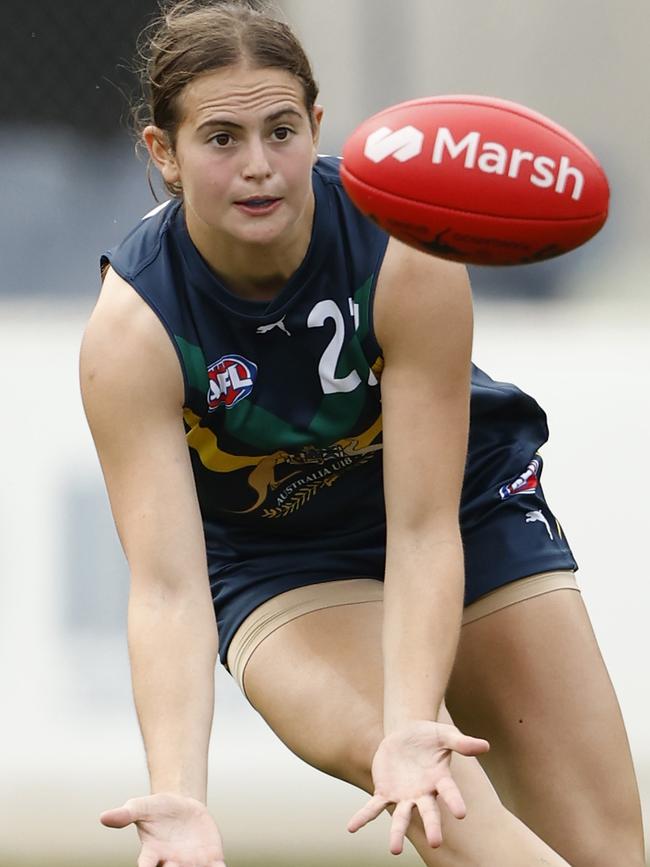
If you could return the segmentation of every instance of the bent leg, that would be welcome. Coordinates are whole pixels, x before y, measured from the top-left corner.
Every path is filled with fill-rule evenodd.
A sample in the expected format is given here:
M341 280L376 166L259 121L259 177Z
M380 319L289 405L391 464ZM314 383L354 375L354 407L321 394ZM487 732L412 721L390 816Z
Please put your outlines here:
M464 626L446 701L458 727L490 740L492 750L481 760L505 805L576 867L644 867L643 836L638 790L620 710L580 594L574 590L557 590L504 608Z
M245 690L250 701L289 748L313 766L369 792L373 790L370 769L372 758L382 736L383 679L381 649L382 604L377 601L311 611L283 625L264 640L253 653L245 671ZM468 816L461 822L441 808L444 843L438 851L428 848L421 825L414 821L408 835L425 864L435 867L553 867L567 867L566 863L503 807L476 760L454 755L451 768L467 804Z

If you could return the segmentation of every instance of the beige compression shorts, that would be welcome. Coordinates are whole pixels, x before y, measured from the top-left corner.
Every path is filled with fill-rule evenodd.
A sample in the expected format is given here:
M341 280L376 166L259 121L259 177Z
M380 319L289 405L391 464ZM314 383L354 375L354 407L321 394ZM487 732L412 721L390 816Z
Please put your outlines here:
M383 601L383 583L377 579L357 578L344 580L336 580L295 588L268 600L253 611L240 625L231 642L227 653L228 668L244 693L243 681L246 665L257 647L273 632L288 622L312 611L344 605ZM501 586L478 599L464 609L463 625L467 624L521 601L561 589L579 590L574 573L570 571L542 573L517 580Z

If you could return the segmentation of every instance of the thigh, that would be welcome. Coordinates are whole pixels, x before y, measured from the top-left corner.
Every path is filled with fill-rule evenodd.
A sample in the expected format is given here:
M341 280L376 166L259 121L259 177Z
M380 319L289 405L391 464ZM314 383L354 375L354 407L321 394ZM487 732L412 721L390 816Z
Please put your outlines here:
M380 655L382 602L368 602L319 609L302 615L282 625L262 641L252 653L245 668L243 685L246 697L289 748L316 767L367 790L369 761L382 737L383 674Z
M506 805L576 867L606 865L640 865L644 863L639 799L629 748L618 704L580 594L570 590L559 590L506 607L463 627L458 653L447 696L448 706L458 725L490 741L492 749L482 762Z
M382 622L382 602L368 602L312 611L286 623L262 641L251 655L244 674L244 685L248 699L290 749L313 766L371 792L370 764L382 736L383 674L381 642ZM442 810L444 845L437 852L428 848L420 827L413 824L409 836L425 863L439 867L461 867L498 863L502 867L545 864L554 867L567 866L511 814L504 809L476 759L453 756L452 770L467 803L468 815L461 823Z

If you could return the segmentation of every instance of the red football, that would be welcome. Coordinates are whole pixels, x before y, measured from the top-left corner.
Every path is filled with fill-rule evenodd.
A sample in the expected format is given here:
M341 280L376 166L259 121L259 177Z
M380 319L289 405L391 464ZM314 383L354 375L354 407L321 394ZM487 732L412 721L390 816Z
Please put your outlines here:
M491 265L514 265L540 261L565 253L588 241L602 226L607 218L609 195L607 177L596 159L579 140L549 119L516 103L482 96L441 96L410 101L386 109L362 123L344 145L341 175L346 190L356 206L388 232L407 243L434 254L470 264Z

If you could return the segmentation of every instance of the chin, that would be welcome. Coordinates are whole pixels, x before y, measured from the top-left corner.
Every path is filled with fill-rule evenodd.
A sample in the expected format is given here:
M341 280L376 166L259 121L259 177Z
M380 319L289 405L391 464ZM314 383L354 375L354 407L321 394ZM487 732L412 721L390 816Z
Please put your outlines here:
M269 221L269 225L257 225L237 228L231 233L231 237L238 242L255 246L268 246L282 240L289 232L290 226L283 222L283 225L273 224Z

